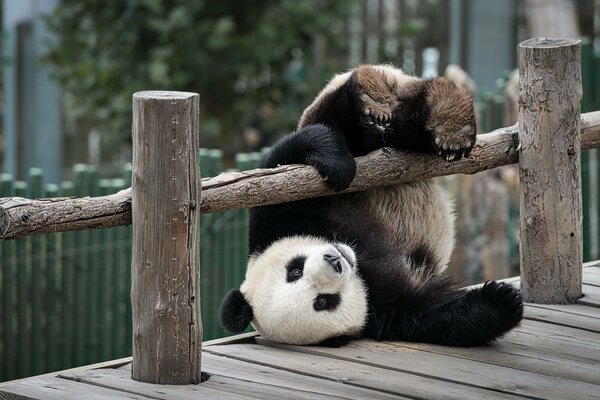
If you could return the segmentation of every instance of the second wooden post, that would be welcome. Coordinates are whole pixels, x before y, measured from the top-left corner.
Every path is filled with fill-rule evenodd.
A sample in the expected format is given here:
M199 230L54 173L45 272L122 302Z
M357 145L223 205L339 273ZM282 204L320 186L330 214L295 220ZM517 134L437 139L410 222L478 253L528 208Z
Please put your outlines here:
M582 93L580 67L580 40L535 38L520 44L519 70L520 76L519 127L520 150L519 155L520 177L520 236L521 288L524 301L538 303L573 303L581 296L582 284L582 215L580 159L580 112Z
M198 240L199 228L200 176L198 162L199 139L198 130L199 95L194 93L148 91L136 93L133 97L133 153L132 220L133 229L132 262L133 372L133 379L145 382L161 384L188 384L201 382L200 362L202 335L199 301L199 257Z

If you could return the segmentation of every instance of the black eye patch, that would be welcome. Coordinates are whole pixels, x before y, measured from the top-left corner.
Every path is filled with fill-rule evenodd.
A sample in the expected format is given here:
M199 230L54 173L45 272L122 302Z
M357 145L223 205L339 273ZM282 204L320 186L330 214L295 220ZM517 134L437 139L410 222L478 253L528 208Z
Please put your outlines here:
M307 258L303 256L299 256L294 258L286 265L287 275L286 279L288 283L294 282L302 277L303 275L304 264Z
M341 298L339 293L335 293L333 294L320 294L314 299L313 303L313 307L315 311L332 310L336 309L340 302Z

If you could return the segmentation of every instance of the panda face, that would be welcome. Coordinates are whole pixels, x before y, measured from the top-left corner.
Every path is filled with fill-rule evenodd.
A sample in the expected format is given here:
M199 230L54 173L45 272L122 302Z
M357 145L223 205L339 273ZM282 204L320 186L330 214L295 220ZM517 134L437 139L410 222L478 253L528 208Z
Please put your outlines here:
M330 242L318 238L297 236L278 240L261 253L250 258L245 280L240 289L252 308L254 317L252 321L253 326L268 340L293 344L315 344L329 338L345 335L355 335L359 333L366 322L367 306L367 296L362 280L357 274L355 253L350 247L342 243Z

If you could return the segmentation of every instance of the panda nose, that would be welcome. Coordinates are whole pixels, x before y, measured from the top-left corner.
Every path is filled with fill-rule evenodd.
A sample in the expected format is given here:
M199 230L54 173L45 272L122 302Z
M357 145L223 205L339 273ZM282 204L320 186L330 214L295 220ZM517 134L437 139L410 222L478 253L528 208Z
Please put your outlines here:
M343 273L342 272L342 264L339 256L326 253L323 257L326 262L339 274Z

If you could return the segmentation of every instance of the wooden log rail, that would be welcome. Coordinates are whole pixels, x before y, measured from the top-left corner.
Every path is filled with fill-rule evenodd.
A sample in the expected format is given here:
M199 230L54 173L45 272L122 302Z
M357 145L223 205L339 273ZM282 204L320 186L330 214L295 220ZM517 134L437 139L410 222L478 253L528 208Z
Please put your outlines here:
M518 163L518 129L516 125L478 136L476 145L469 158L453 162L447 162L435 156L410 153L388 148L357 158L357 175L347 192L364 190L370 188L453 174L472 174L505 165ZM36 234L110 227L131 224L131 188L109 196L76 198L58 198L44 199L6 198L0 199L0 239L16 239ZM314 168L301 165L289 165L271 169L257 169L248 171L223 173L215 177L202 179L202 192L200 212L205 213L279 203L331 194ZM581 114L581 149L600 148L600 111Z

